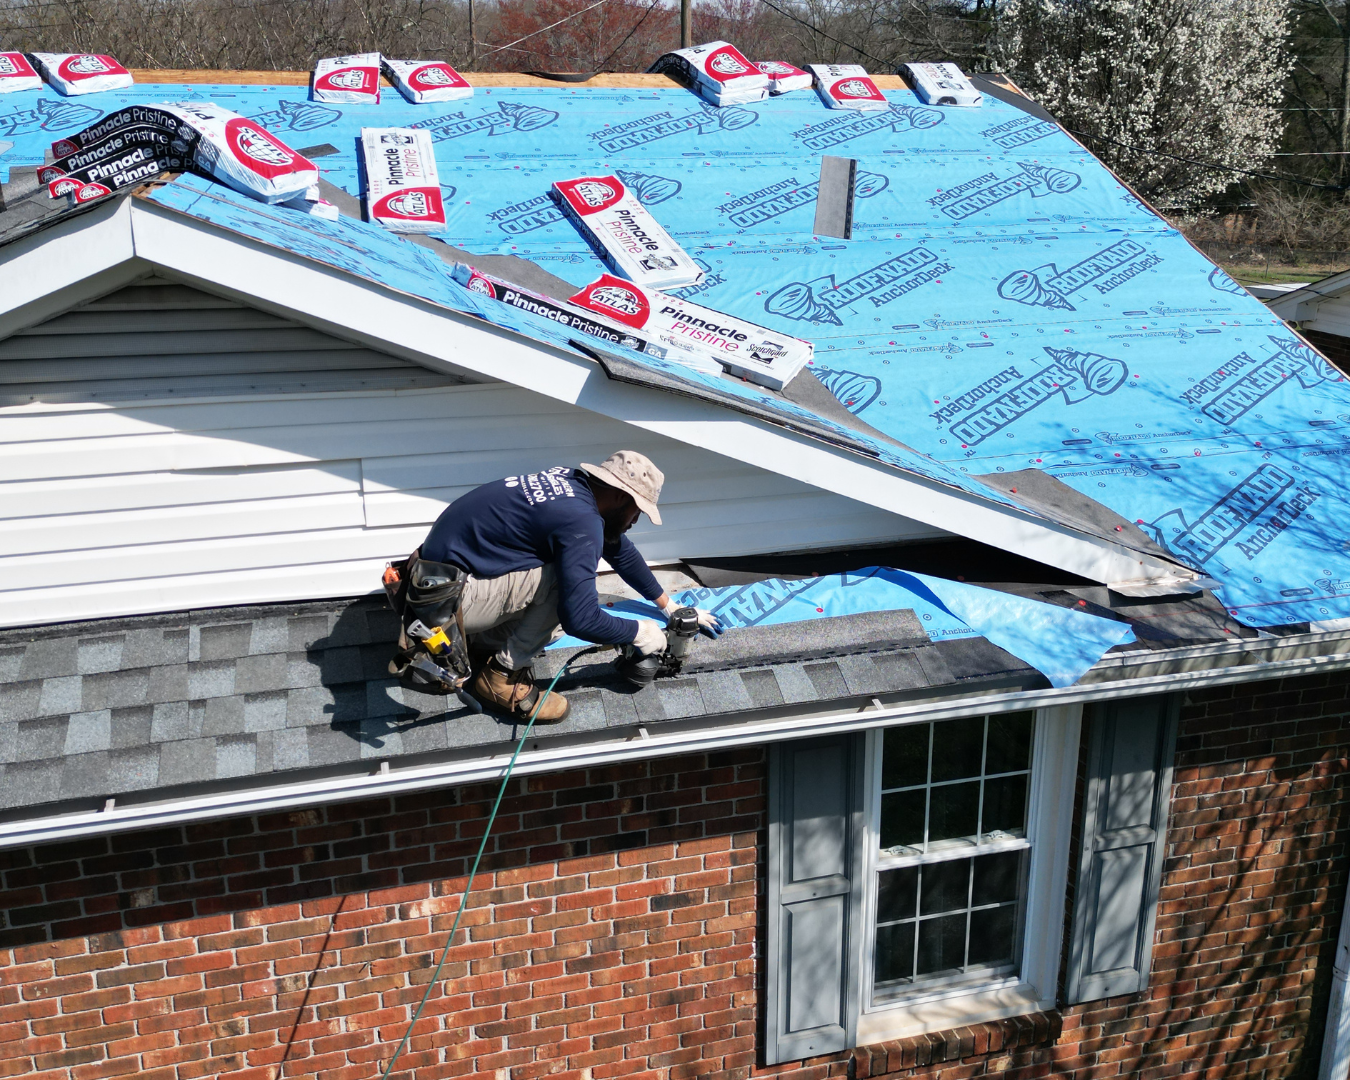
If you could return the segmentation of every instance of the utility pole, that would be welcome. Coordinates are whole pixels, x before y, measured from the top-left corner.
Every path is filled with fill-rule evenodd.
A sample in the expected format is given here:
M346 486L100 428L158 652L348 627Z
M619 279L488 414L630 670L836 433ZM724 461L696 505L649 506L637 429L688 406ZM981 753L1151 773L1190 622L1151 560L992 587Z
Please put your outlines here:
M681 48L688 48L692 46L692 0L681 0Z
M475 0L468 0L469 38L470 36L470 70L474 70L476 66L477 43L476 38Z

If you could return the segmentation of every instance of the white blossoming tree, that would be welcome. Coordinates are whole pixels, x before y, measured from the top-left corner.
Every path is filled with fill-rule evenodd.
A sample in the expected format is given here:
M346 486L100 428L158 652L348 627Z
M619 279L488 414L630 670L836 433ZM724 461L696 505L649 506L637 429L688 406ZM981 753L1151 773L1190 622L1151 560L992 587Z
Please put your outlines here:
M1239 179L1237 174L1193 163L1252 169L1261 166L1277 148L1283 129L1282 91L1292 63L1285 50L1290 0L1014 0L1004 11L1000 35L1006 68L1068 128L1084 134L1083 142L1155 205L1175 212L1192 210Z

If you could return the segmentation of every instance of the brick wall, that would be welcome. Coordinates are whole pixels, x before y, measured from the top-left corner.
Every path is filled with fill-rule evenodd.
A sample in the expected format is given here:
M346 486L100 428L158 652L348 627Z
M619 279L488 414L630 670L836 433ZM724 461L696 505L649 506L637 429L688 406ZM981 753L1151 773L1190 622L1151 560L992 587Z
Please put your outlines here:
M778 1074L786 1080L899 1073L947 1080L1003 1072L1013 1077L1314 1076L1331 949L1345 886L1347 676L1318 677L1193 695L1183 714L1173 818L1152 984L1147 993L773 1069L757 1067L757 935L763 924L764 754L757 748L513 781L465 921L469 940L455 949L395 1075L587 1080ZM84 1080L121 1074L172 1080L201 1076L366 1078L377 1076L427 984L495 790L479 787L255 818L240 818L0 854L0 1075Z

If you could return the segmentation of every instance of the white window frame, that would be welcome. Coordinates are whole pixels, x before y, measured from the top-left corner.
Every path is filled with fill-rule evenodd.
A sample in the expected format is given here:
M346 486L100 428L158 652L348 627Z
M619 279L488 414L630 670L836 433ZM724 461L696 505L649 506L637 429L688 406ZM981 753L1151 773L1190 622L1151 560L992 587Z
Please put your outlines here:
M873 959L875 946L882 750L884 727L867 732L863 869L863 921L859 962L861 1002L857 1036L859 1046L1006 1018L1054 1007L1064 928L1065 900L1082 711L1080 704L1036 709L1027 811L1027 838L1031 843L1019 975L977 983L935 987L926 993L922 988L898 1000L873 1001ZM930 723L920 718L911 723Z

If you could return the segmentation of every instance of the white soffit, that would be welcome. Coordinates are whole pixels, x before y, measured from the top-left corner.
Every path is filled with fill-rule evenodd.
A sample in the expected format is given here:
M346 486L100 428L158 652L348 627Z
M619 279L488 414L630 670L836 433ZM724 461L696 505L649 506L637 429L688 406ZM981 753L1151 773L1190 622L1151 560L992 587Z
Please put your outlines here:
M1176 565L943 485L709 403L609 380L594 362L300 257L131 197L0 249L0 338L154 270L438 370L508 381L527 389L920 522L1102 583L1172 582L1187 574Z

